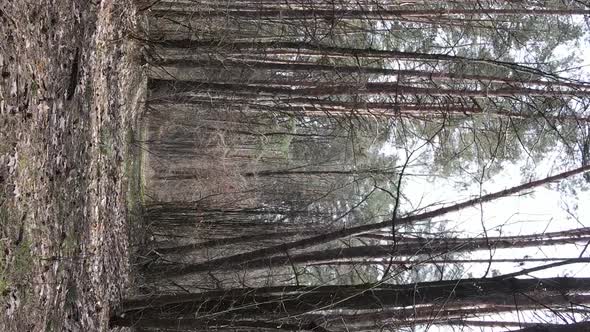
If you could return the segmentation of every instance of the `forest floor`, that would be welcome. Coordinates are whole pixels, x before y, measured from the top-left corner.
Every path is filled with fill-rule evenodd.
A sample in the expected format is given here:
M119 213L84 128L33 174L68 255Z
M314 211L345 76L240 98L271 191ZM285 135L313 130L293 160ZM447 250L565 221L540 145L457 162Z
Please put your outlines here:
M133 215L141 198L140 172L141 164L135 156L132 143L138 132L138 117L145 94L145 74L139 63L139 51L127 35L142 25L132 0L50 0L18 1L0 0L0 325L0 331L107 331L111 307L124 296L129 282L129 227L127 215Z

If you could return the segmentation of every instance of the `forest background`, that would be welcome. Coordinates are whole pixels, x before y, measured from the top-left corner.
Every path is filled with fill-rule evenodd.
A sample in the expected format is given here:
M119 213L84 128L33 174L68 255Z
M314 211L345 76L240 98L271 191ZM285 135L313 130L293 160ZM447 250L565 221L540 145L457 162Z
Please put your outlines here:
M96 28L85 31L93 45L80 44L60 57L67 59L58 77L69 77L69 85L54 90L31 69L29 83L17 87L2 106L6 121L26 133L4 145L3 210L3 256L2 293L8 309L7 330L23 328L90 330L133 329L140 331L452 331L587 331L590 279L588 275L590 154L589 3L572 0L455 0L447 1L395 0L169 0L134 3L133 15L109 2L100 3ZM19 67L7 61L6 82L11 82ZM53 161L60 163L49 174L38 171ZM47 197L47 212L32 202ZM44 318L26 324L28 311ZM74 36L75 26L54 36ZM46 226L45 215L63 225ZM56 92L50 103L45 90ZM26 112L33 103L40 113ZM30 48L23 40L19 54ZM126 29L116 29L127 18Z

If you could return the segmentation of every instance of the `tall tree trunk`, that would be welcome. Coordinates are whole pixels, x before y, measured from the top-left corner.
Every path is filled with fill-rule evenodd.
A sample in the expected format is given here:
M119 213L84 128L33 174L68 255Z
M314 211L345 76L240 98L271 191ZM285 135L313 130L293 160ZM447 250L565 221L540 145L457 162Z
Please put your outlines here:
M579 322L581 323L563 324L539 324L534 326L528 327L518 330L513 330L510 332L590 332L590 322Z
M441 71L407 70L360 66L330 65L297 61L280 61L279 59L257 60L245 60L227 59L222 60L214 59L162 59L152 63L157 66L170 66L180 68L209 67L262 69L286 71L334 72L340 74L371 74L387 76L388 75L400 75L405 78L412 77L426 78L430 80L445 80L492 83L501 84L520 85L529 84L552 87L562 86L566 87L584 89L590 88L589 84L556 81L530 80L522 80L506 77L452 73Z
M467 242L449 246L444 244L439 247L404 246L402 243L394 247L390 246L368 246L332 249L316 251L303 254L295 255L275 256L268 258L257 260L253 260L240 265L226 268L227 269L243 269L270 268L292 264L300 265L308 265L317 263L346 260L358 258L382 258L406 256L427 255L432 256L457 252L455 253L469 252L487 249L485 239L472 243ZM493 249L510 248L535 247L546 245L557 245L576 242L571 240L561 239L559 240L554 240L532 241L528 244L522 242L513 246L508 243L491 244ZM577 259L581 263L590 263L590 258L586 259ZM590 240L590 236L581 240L586 241ZM169 269L169 266L158 271L160 271Z
M394 307L411 307L416 305L459 303L464 300L467 306L491 300L498 305L518 305L515 301L529 299L536 294L540 294L544 297L554 294L569 302L563 294L590 291L590 278L561 278L529 279L502 278L453 280L402 285L373 284L349 286L293 286L235 289L192 294L180 294L152 296L123 302L119 314L112 318L116 325L123 321L127 324L134 324L145 318L177 318L195 315L205 321L209 319L222 319L227 316L236 317L243 315L249 318L271 314L275 317L290 317L320 310L348 309L353 310L378 310Z
M537 258L520 258L498 259L494 258L490 259L467 259L441 258L438 256L434 256L437 258L431 258L427 257L423 259L416 258L410 259L401 259L393 260L375 259L339 260L316 262L310 263L309 266L334 265L342 266L351 265L365 266L370 265L388 264L402 266L405 268L423 264L463 264L494 263L515 263L540 262L545 263L550 262L572 260L577 260L580 258L574 257Z
M353 264L355 258L387 258L409 256L430 256L437 257L449 253L461 253L481 250L552 246L590 241L590 231L586 228L548 233L506 237L427 239L400 238L395 241L395 245L372 245L331 249L325 249L294 255L280 255L253 261L233 266L219 266L221 270L226 269L241 270L263 268L272 268L280 266L298 264L306 265L347 264ZM240 243L271 238L297 235L297 231L272 234L263 234L209 241L201 243L158 249L159 254L179 254L217 245ZM152 265L148 271L152 273L161 273L175 268L168 264L163 265ZM408 260L397 260L395 265L407 265L412 263ZM523 262L527 260L514 258L505 261L516 262ZM556 261L559 259L540 259L536 261ZM441 262L453 263L453 259ZM482 262L492 262L496 260L490 259ZM579 258L580 262L586 262L583 258ZM468 260L463 260L463 262L475 262ZM586 261L590 262L590 258Z
M274 97L282 96L293 97L325 97L349 95L354 96L374 95L385 94L407 96L440 96L463 97L498 97L531 96L555 97L564 96L590 96L590 90L561 90L522 88L473 89L424 88L388 82L353 84L342 84L336 85L320 84L316 87L302 88L296 83L289 87L283 86L274 86L270 84L259 84L223 83L200 81L184 81L161 79L150 79L149 88L161 95L174 95L179 93L197 91L218 91L230 93L247 93L253 96L270 95Z
M310 56L317 55L325 57L337 57L354 59L359 58L390 59L420 61L448 61L461 63L484 64L506 68L533 76L523 78L523 80L539 77L544 77L566 81L572 81L554 74L548 73L532 67L522 65L512 62L490 59L482 59L444 54L388 50L382 50L371 48L355 48L324 45L300 41L284 41L262 42L257 41L237 42L228 42L224 40L185 40L165 40L148 42L164 47L177 48L196 48L207 54L207 47L210 51L221 50L225 56L235 52L240 55L250 55L262 52L265 56L276 55L289 55Z
M270 113L274 112L289 113L296 115L319 117L341 117L356 118L360 117L383 118L401 118L424 119L457 117L463 118L470 116L481 114L522 119L533 118L563 122L590 122L590 117L576 114L554 114L542 111L528 112L516 111L497 107L484 109L476 105L464 104L457 104L446 101L442 103L402 103L370 102L341 102L310 98L290 98L278 101L272 104L259 102L254 99L217 99L193 97L188 98L176 96L160 96L151 101L156 104L203 105L224 107L231 106L239 107L248 106L248 112ZM314 136L321 135L292 133L271 133L270 135ZM237 133L263 136L267 134L250 133L235 131Z
M548 15L586 15L590 14L590 10L578 8L574 9L548 9L544 8L538 9L514 8L507 9L503 8L489 8L467 9L452 8L436 9L410 9L388 10L371 11L351 9L327 10L314 9L308 10L304 9L298 10L279 9L241 10L226 10L199 12L199 13L193 11L188 8L178 9L156 10L151 13L155 16L164 16L168 17L183 16L199 18L222 17L231 17L245 19L262 20L271 18L284 20L303 19L323 21L344 20L398 20L402 21L406 18L416 17L439 18L444 18L453 19L453 15L472 16L479 17L483 15L535 15L539 16Z
M217 269L225 265L236 266L252 260L261 259L271 256L280 255L294 249L302 249L323 243L325 243L349 236L353 236L372 231L392 227L392 221L388 220L379 223L362 225L330 232L299 240L235 255L217 259L202 263L178 268L168 274L170 277L179 276L200 272L205 272L211 269ZM449 213L457 211L480 204L488 202L553 182L590 170L590 164L582 167L523 184L507 189L434 210L410 216L398 218L394 220L395 226L411 223L418 221L431 219Z

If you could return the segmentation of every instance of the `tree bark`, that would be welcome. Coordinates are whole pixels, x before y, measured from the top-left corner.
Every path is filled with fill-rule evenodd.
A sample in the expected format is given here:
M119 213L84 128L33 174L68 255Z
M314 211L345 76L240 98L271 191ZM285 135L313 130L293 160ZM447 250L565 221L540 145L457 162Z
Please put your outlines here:
M252 251L179 268L169 272L167 277L175 277L200 272L205 272L211 269L218 269L225 265L229 265L236 266L249 261L282 254L294 249L304 249L319 244L328 242L349 236L359 235L363 233L390 227L392 226L392 221L388 220L379 223L362 225L330 232L311 237L304 239ZM488 202L553 182L578 174L583 173L590 170L590 165L586 165L575 169L523 184L507 189L434 210L414 215L399 218L394 221L396 226L434 218L449 213L457 211L480 204Z
M455 253L468 252L487 249L485 239L478 239L478 242L473 242L455 243L450 245L442 244L438 247L425 247L399 244L394 247L390 246L368 246L332 249L316 251L303 254L287 256L275 256L268 258L246 262L238 266L228 267L225 269L243 269L272 268L291 264L302 265L307 265L325 262L347 260L358 258L381 258L422 255L440 255L450 253ZM491 243L492 249L511 248L534 247L546 245L557 245L576 242L569 240L545 240L543 241L531 241L529 244L521 243L513 245L507 242L503 242ZM581 258L576 260L580 263L590 263L590 258L586 259ZM580 240L589 241L590 237Z
M492 97L537 96L547 97L574 96L590 96L590 90L561 90L522 88L500 88L487 90L477 89L457 89L420 87L388 82L337 85L319 84L315 87L300 87L295 83L289 87L263 84L224 83L200 81L184 81L160 79L150 79L149 88L161 95L175 95L186 92L217 91L231 93L246 93L254 97L269 95L274 98L283 96L290 97L315 97L320 98L336 96L363 96L367 95L420 96L479 97L477 98Z
M555 295L557 301L561 297L563 303L571 302L565 294L590 291L590 279L586 278L563 278L527 279L503 279L499 278L485 279L480 278L420 283L403 285L371 284L348 286L292 286L236 289L201 293L152 296L123 302L119 314L112 318L115 323L123 319L132 325L146 318L176 318L194 315L203 319L221 319L225 316L237 317L244 315L250 318L271 314L275 317L289 317L328 309L371 310L441 303L445 304L465 302L467 306L492 300L495 305L503 305L516 306L518 299L531 299L534 294L543 294L539 301L551 294Z
M590 332L590 322L579 322L581 323L563 324L539 324L534 326L528 327L518 330L513 330L510 332Z
M182 16L198 18L227 17L258 20L269 19L293 20L298 19L309 19L326 21L341 20L399 20L403 21L406 17L410 18L412 17L445 18L452 19L453 15L475 16L479 17L483 15L536 15L540 16L555 15L586 15L590 14L590 10L586 9L549 9L545 8L539 9L513 8L508 9L502 8L484 8L472 9L447 8L443 9L414 9L384 10L372 11L349 9L332 10L310 9L292 10L280 9L238 10L227 10L196 12L184 9L155 10L151 13L155 16L164 16L169 17Z
M318 55L330 57L341 57L353 59L359 58L392 59L402 60L448 61L463 63L483 64L498 66L534 76L523 79L531 79L535 77L544 77L566 81L572 81L554 74L547 73L532 67L521 65L516 63L490 59L482 59L444 54L402 51L394 50L382 50L371 48L357 48L332 46L299 41L284 41L262 42L257 41L235 42L214 39L208 40L196 40L184 39L182 40L171 40L149 41L149 42L163 47L178 48L195 48L207 53L207 48L223 50L223 55L229 55L232 51L242 55L247 54L261 53L267 55L285 55L289 54L302 56L307 55Z
M358 74L393 75L398 75L406 77L415 77L426 78L430 80L447 80L491 83L502 84L529 84L553 87L561 86L573 88L586 89L590 88L589 84L554 81L556 82L537 80L520 80L512 78L495 76L452 73L444 72L440 71L436 72L432 72L420 70L405 70L374 67L358 66L332 65L304 62L290 61L278 62L278 59L258 60L244 60L226 59L222 60L212 59L162 59L153 63L157 66L171 66L181 68L208 67L217 67L230 68L235 67L242 68L290 71L333 72L340 74Z

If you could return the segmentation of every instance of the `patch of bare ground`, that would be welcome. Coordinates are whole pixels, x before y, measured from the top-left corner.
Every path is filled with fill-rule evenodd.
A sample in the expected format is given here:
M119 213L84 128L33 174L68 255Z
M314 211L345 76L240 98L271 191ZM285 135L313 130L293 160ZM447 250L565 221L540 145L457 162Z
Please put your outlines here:
M0 331L108 331L109 310L124 294L129 276L127 207L130 167L129 138L135 129L144 92L144 75L138 63L136 46L126 36L139 25L137 11L132 1L33 0L17 1L0 0L0 314Z

